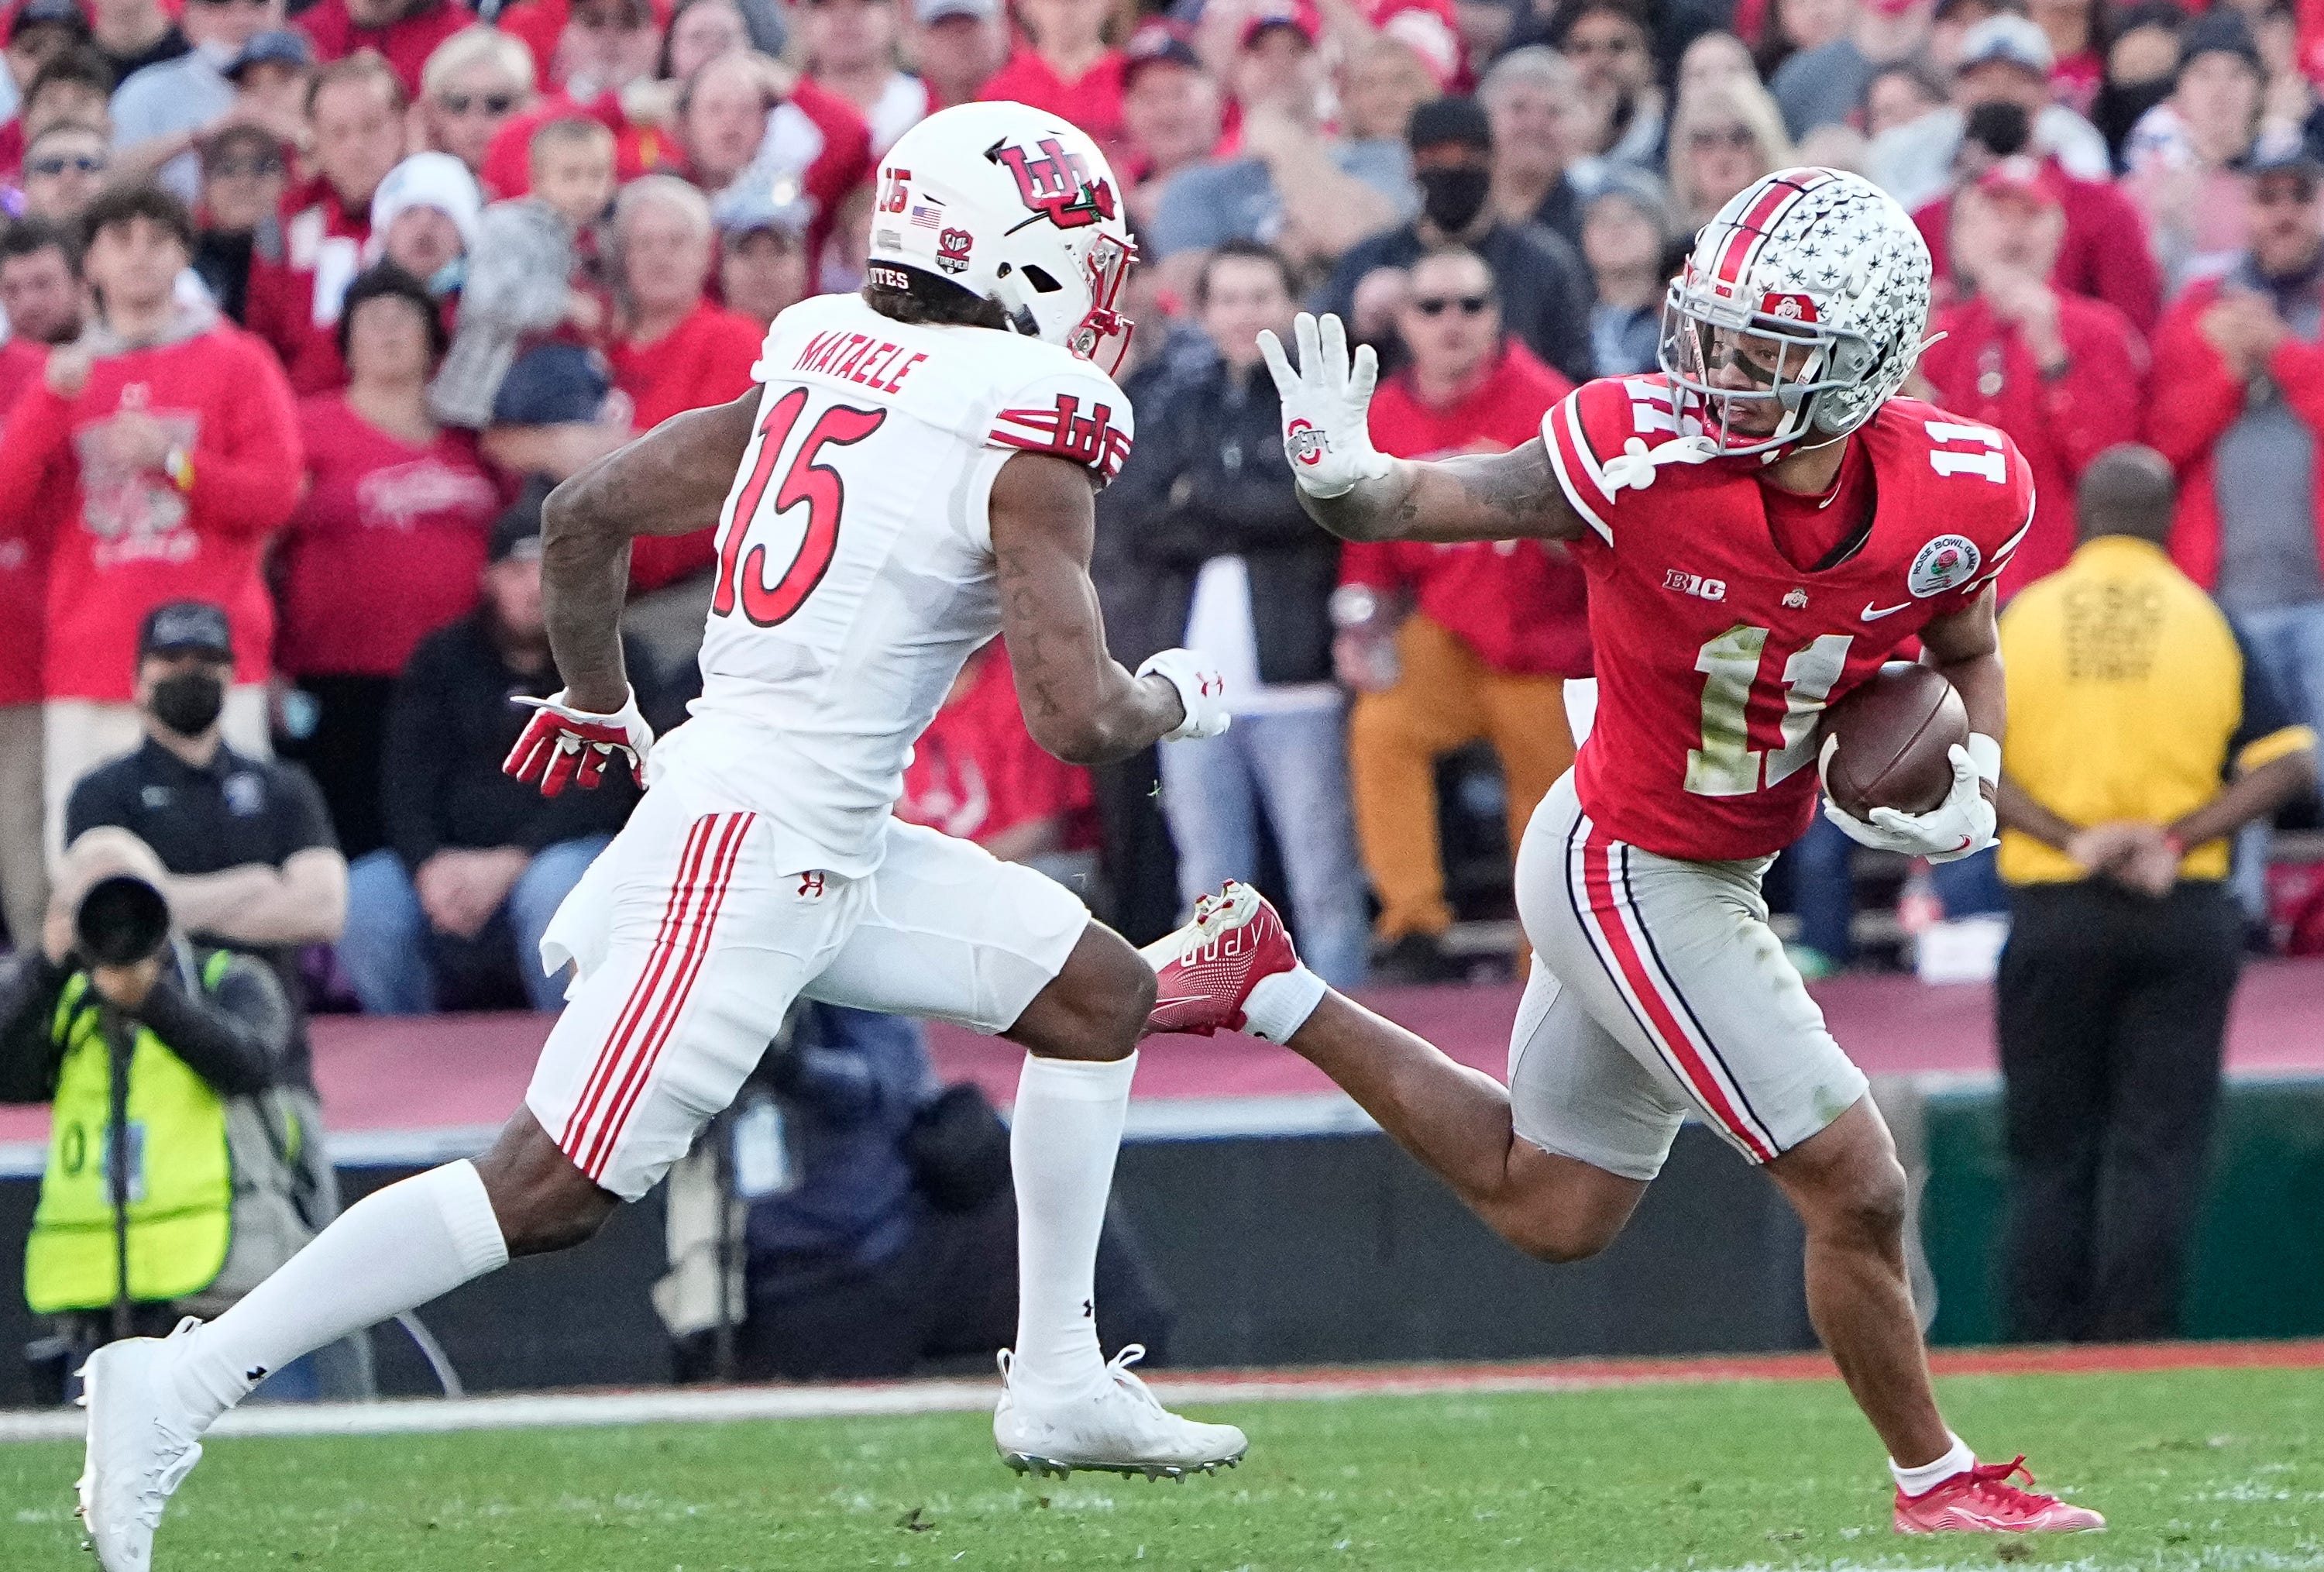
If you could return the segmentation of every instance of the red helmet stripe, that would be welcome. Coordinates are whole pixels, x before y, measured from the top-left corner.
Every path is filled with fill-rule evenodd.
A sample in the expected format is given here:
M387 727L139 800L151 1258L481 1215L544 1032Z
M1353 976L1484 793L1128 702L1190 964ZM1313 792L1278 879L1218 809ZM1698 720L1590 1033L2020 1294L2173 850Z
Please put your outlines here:
M1713 274L1720 284L1733 287L1740 282L1766 237L1790 205L1806 191L1831 178L1823 171L1806 171L1796 178L1788 175L1773 180L1729 232L1725 240Z

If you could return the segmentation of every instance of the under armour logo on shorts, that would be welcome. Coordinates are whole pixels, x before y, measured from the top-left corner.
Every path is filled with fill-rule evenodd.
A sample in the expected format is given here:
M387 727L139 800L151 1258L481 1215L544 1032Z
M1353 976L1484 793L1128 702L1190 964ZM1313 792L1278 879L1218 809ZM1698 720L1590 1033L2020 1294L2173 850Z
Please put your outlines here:
M801 898L818 899L825 893L826 875L822 870L801 874L799 880L798 894Z

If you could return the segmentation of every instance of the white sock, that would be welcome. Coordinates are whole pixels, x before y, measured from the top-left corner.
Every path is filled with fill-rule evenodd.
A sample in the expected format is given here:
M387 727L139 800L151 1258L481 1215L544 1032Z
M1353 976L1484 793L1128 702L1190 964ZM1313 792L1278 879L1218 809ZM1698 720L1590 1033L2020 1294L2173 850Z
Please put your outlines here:
M1956 1435L1948 1431L1950 1447L1943 1455L1928 1464L1908 1468L1896 1464L1892 1457L1888 1463L1900 1492L1908 1496L1918 1496L1954 1475L1967 1471L1976 1466L1976 1457L1969 1447Z
M176 1372L178 1391L205 1429L266 1377L302 1355L429 1301L507 1262L507 1249L488 1195L474 1164L464 1160L398 1182L357 1202L249 1295L186 1339Z
M1246 1030L1252 1035L1271 1042L1283 1043L1308 1019L1329 989L1323 979L1301 963L1289 972L1271 974L1256 983L1245 1003Z
M1019 1315L1011 1375L1012 1385L1061 1396L1080 1393L1099 1383L1105 1371L1093 1314L1094 1264L1137 1060L1136 1052L1119 1061L1079 1061L1028 1055L1011 1115L1010 1151L1019 1216Z

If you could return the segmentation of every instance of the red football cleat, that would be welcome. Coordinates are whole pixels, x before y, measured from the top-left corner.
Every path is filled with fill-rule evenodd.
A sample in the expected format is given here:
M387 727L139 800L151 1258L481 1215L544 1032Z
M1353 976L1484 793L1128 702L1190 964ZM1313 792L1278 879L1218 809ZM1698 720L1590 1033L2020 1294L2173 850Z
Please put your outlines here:
M1906 1496L1900 1489L1895 1503L1894 1528L1899 1533L1952 1531L2006 1532L2078 1532L2105 1529L2105 1520L2099 1513L2009 1483L2013 1475L2022 1475L2028 1487L2035 1483L2021 1455L2009 1463L1979 1465L1949 1478L1917 1496Z
M1280 915L1252 886L1230 880L1218 893L1198 900L1192 922L1140 951L1157 975L1157 1000L1148 1022L1149 1031L1211 1035L1221 1028L1240 1031L1246 1027L1244 1006L1255 985L1266 976L1291 971L1299 962Z

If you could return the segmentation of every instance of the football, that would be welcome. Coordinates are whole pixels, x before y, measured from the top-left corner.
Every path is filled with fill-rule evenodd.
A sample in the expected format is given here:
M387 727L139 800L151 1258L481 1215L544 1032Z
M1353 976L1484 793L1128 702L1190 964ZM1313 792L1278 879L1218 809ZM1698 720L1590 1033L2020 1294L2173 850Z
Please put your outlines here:
M1936 670L1916 662L1891 661L1824 712L1820 735L1840 740L1824 772L1824 791L1841 809L1862 820L1873 807L1886 806L1908 814L1923 813L1941 805L1952 786L1951 746L1966 744L1970 730L1963 703L1950 683Z

